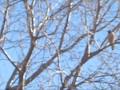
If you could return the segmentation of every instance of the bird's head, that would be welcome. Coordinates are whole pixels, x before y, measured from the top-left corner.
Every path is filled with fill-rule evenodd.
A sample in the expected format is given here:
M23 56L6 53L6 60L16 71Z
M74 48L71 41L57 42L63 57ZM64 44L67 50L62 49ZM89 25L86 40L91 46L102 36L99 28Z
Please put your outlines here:
M109 30L108 33L109 33L113 32Z

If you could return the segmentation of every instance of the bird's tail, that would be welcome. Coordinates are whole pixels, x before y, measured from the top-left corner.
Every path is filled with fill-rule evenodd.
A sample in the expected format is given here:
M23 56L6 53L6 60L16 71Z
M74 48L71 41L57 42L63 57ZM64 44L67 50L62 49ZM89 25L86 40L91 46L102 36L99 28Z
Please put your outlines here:
M114 46L115 48L114 44L111 44L112 51L113 49L114 51Z

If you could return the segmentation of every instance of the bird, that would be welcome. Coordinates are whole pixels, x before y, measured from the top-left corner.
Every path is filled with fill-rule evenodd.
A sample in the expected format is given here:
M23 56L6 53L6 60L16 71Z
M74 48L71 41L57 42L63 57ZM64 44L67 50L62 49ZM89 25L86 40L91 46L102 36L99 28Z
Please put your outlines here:
M109 30L108 33L108 42L109 42L112 49L113 51L114 49L115 40L116 36L115 38L115 33L114 32Z

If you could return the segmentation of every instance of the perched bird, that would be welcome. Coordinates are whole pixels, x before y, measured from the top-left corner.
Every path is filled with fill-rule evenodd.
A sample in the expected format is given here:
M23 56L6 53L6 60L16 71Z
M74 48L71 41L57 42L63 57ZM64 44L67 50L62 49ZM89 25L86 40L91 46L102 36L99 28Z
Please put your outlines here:
M114 46L115 40L116 36L115 38L115 33L112 31L108 31L108 42L110 43L112 50L114 50Z

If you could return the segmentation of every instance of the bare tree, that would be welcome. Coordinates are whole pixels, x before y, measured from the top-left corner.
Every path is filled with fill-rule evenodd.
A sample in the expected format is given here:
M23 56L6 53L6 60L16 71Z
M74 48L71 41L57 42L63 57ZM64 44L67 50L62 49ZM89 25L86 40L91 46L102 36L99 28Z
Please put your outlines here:
M1 88L4 86L6 90L32 90L30 89L39 90L89 90L104 90L108 89L113 90L120 90L120 64L119 66L120 60L120 28L120 4L119 0L59 0L4 0L0 2L0 17L1 21L0 25L0 59L4 62L9 62L5 66L12 65L13 71L9 68L8 69L12 73L8 73L8 79L5 83L3 77ZM111 50L111 46L108 40L108 31L114 32L116 38L115 43L115 49ZM4 72L7 73L5 69ZM1 75L3 73L1 70ZM4 67L1 68L4 69Z

